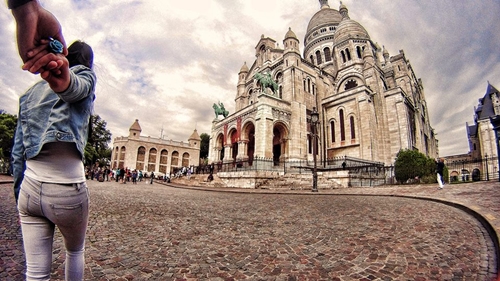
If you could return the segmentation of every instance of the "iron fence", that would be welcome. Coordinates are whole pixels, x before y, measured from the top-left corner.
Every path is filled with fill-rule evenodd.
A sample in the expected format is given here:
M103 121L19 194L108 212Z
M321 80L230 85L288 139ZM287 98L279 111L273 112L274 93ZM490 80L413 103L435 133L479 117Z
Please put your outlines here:
M384 163L371 161L347 156L343 156L324 160L319 160L316 164L318 171L323 172L328 172L344 170L348 172L350 186L356 187L381 185L394 183L394 166L385 166ZM287 160L277 161L273 159L260 157L246 160L226 162L221 162L193 167L193 172L197 174L209 174L211 170L215 174L222 172L264 171L273 172L278 172L283 175L290 174L312 174L312 170L314 166L314 160Z
M471 157L458 160L448 161L445 163L448 170L449 178L450 182L457 182L480 181L498 181L500 177L499 174L499 160L497 156L491 157L487 157L481 158L471 158Z

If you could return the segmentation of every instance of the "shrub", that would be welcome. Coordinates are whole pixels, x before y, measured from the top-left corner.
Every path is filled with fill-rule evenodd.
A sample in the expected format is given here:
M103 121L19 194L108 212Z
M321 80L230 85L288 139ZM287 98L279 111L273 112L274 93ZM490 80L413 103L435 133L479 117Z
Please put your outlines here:
M436 176L431 177L435 172L436 165L434 160L423 154L415 150L400 150L397 155L395 163L395 176L397 181L401 183L412 182L417 178L425 182L431 181L436 182Z

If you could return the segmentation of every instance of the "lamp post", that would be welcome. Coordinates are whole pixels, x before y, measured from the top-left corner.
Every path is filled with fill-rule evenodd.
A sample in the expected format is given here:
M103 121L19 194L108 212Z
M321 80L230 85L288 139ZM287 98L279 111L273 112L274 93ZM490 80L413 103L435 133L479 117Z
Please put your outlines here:
M316 107L313 107L313 111L311 114L311 127L313 146L313 176L313 181L312 192L318 192L317 183L317 131L317 125L319 121L319 114L316 109Z

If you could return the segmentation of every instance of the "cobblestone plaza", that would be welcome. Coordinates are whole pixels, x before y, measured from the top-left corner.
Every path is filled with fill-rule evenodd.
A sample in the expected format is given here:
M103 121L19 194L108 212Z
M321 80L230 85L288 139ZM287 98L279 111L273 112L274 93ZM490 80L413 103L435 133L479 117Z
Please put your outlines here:
M141 182L137 185L89 181L91 196L91 216L87 235L85 280L494 280L497 272L497 258L492 237L478 219L460 208L434 201L394 196L371 196L382 194L389 195L397 187L363 188L325 191L319 194L263 191L216 192L195 188L177 188L156 183L152 185ZM0 234L0 280L24 280L24 262L21 234L10 183L0 186ZM62 280L64 255L61 236L57 233L54 250L53 280ZM436 191L434 186L413 186L420 191L440 196L438 192L457 194L450 191ZM493 192L489 199L498 203ZM399 192L403 194L407 187L400 187ZM494 192L499 187L490 187Z

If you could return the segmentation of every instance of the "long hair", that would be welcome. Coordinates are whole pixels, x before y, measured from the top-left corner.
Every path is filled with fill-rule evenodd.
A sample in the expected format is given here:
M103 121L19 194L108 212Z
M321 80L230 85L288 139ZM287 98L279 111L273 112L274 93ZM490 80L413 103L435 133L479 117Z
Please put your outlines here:
M69 66L71 67L77 65L83 65L89 68L92 68L93 64L93 51L91 47L87 44L85 42L79 41L75 41L75 42L71 44L68 48L68 53L67 58L69 62Z

